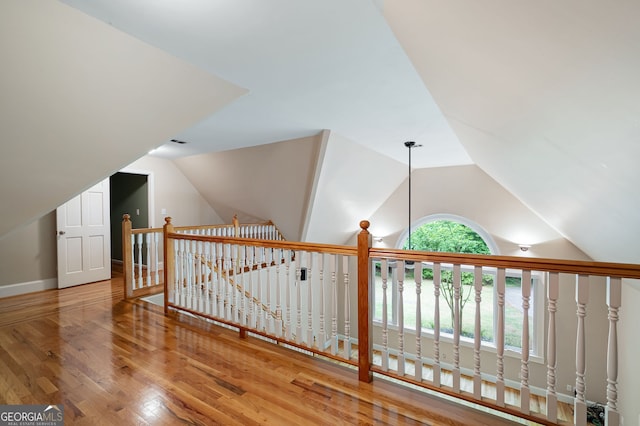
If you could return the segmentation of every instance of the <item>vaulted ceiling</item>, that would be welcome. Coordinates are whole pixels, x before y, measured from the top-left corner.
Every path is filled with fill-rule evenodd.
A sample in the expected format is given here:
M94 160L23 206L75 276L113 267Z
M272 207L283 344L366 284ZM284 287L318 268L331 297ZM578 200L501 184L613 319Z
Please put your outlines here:
M0 183L3 222L1 235L41 214L156 146L156 154L185 164L190 156L292 140L307 140L329 129L332 136L321 152L324 163L315 165L314 191L307 200L318 208L300 212L304 235L326 235L320 213L335 210L335 195L321 189L335 176L348 176L351 164L367 170L358 159L358 146L369 160L388 158L388 175L375 185L397 186L404 176L399 166L407 161L406 139L425 145L414 153L413 166L422 168L475 163L550 224L595 259L638 262L640 225L635 213L640 207L640 172L635 163L640 153L640 91L637 76L640 65L640 3L628 0L613 3L545 0L536 2L400 0L396 1L194 0L175 2L111 0L48 2L8 0L2 3L0 50L4 56L1 103L4 152ZM381 200L360 204L355 196L367 183L345 178L355 187L339 186L340 196L370 212ZM364 218L367 211L352 211L341 221ZM70 173L69 158L81 159L75 173ZM238 209L217 198L209 203ZM386 176L371 166L369 176ZM183 145L168 143L171 138L189 142ZM17 186L15 178L32 174ZM8 206L20 205L20 214Z

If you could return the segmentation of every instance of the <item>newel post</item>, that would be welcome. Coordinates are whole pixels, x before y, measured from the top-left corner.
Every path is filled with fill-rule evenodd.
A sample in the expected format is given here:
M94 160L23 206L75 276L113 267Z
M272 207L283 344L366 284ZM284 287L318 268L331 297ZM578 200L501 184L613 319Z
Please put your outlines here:
M174 279L175 271L175 252L173 243L169 238L168 234L174 232L174 227L171 222L171 217L165 217L165 224L163 227L163 241L164 257L163 262L164 268L164 311L166 315L168 312L168 305L170 288L169 283L175 285Z
M123 271L124 293L126 299L133 297L133 271L132 248L131 236L132 228L132 224L129 214L124 214L122 224L122 251Z
M369 250L371 247L371 234L367 231L370 225L369 221L364 220L360 222L361 231L358 235L357 249L358 257L358 345L359 359L358 363L359 375L359 380L365 382L371 382L372 378L371 366L372 360L372 331L370 327L372 318L372 314L370 304L371 295L369 289L370 274L371 270L370 263Z
M233 228L234 230L234 234L233 236L237 238L240 236L239 229L239 221L237 215L238 214L234 214L232 221Z

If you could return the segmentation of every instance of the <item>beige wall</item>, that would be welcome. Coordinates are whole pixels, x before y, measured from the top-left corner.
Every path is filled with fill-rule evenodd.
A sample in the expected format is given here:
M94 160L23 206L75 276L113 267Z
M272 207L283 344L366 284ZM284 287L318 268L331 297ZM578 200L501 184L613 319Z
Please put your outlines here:
M313 180L321 135L308 137L259 146L192 156L176 160L176 164L227 223L237 212L240 222L272 220L288 241L300 241L310 190Z
M152 174L149 181L153 180L154 204L149 216L154 227L162 227L165 222L164 217L171 216L173 225L178 226L218 224L223 223L221 218L178 168L173 161L151 156L145 156L126 167L123 171L148 173ZM166 209L166 214L162 214L162 209Z
M13 0L0 2L0 50L3 60L0 112L3 144L0 172L0 237L41 217L169 138L215 112L247 91L222 80L208 72L149 45L109 25L57 1L35 2Z
M39 282L45 280L55 279L57 275L56 238L55 234L56 226L56 219L55 212L51 212L32 223L11 233L0 240L0 286L4 286L18 283Z
M47 280L57 279L56 215L53 211L27 226L15 231L0 240L0 286L19 285ZM154 225L160 228L164 223L164 216L160 212L160 208L166 208L175 225L193 225L222 223L221 219L180 171L172 161L153 157L146 156L129 165L126 170L142 171L152 174L155 201L153 216Z

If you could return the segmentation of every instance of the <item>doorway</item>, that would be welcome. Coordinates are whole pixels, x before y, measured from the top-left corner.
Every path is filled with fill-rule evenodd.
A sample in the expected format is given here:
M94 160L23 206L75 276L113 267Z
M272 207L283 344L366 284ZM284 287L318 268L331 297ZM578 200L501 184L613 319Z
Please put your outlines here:
M119 266L122 265L122 220L124 214L129 214L133 228L149 228L149 176L145 174L122 172L118 172L110 177L111 193L110 203L111 217L111 251L112 263Z

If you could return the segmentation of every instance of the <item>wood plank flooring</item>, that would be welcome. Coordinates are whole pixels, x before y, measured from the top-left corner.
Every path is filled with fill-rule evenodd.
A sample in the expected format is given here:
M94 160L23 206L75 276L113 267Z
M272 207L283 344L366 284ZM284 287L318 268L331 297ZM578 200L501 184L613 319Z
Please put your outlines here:
M356 371L322 359L307 356L251 337L240 339L238 333L176 312L165 317L160 307L141 301L122 301L122 277L117 277L112 280L66 289L0 299L0 404L64 404L65 424L94 425L258 425L510 425L514 422L471 409L377 378L370 384L358 382Z

